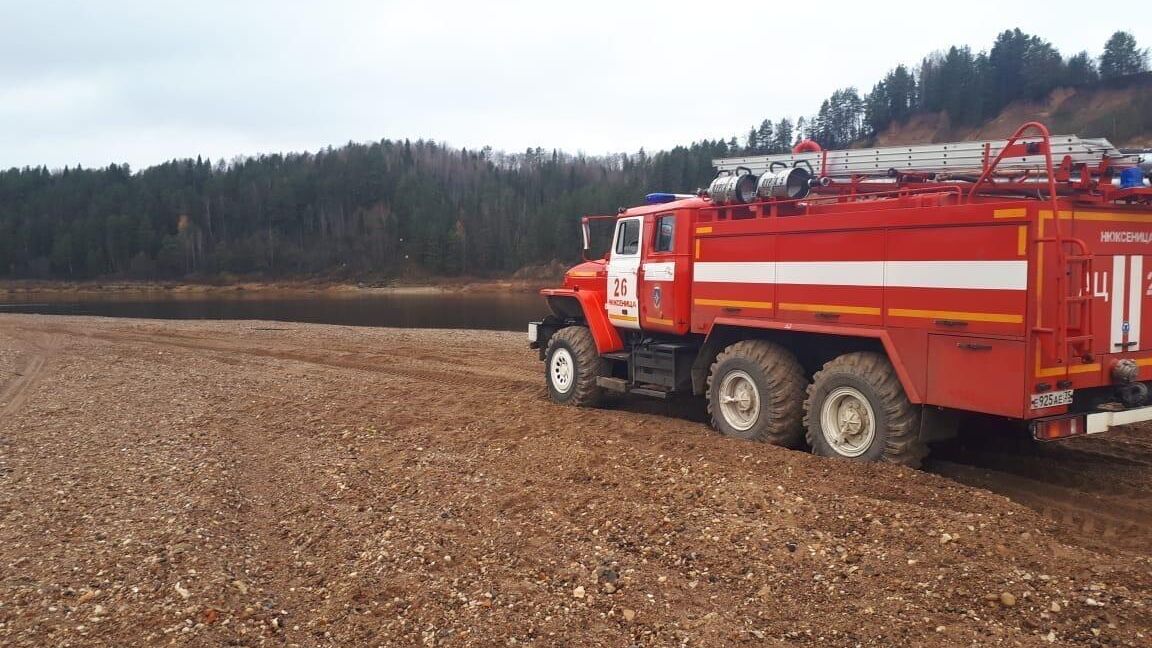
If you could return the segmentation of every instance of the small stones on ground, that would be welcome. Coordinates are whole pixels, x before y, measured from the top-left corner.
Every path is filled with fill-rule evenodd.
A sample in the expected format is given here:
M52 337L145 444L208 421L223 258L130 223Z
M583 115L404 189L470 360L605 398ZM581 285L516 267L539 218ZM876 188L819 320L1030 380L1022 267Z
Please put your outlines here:
M697 420L650 415L641 403L616 410L559 411L542 392L537 354L526 352L520 334L303 326L275 340L235 335L235 324L56 319L0 314L0 392L17 336L65 344L21 407L0 412L0 567L0 644L19 648L48 645L404 645L804 646L1150 645L1148 552L1115 554L1091 548L1139 539L1095 533L1087 549L1071 541L1080 536L999 495L894 466L853 464L711 438ZM1152 468L1095 468L1092 489L1145 512ZM1146 430L1091 440L1144 461L1152 457ZM136 350L166 348L163 360ZM1124 496L1114 493L1117 476L1126 479ZM445 388L460 397L444 408ZM73 370L93 373L81 385Z
M605 567L600 570L598 574L597 579L601 586L602 591L606 593L611 594L619 590L617 585L619 578L618 573L613 569L609 567Z

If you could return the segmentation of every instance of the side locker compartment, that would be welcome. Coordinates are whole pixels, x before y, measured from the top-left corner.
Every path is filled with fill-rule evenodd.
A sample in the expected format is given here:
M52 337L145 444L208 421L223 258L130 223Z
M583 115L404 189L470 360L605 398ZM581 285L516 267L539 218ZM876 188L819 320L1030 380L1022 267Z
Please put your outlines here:
M890 231L885 280L885 305L888 325L896 327L915 327L937 332L1021 336L1025 334L1028 286L1028 224L1021 220L992 225L976 225L914 228Z
M952 335L929 335L929 344L926 400L929 404L965 410L979 411L1019 418L1025 414L1019 379L1024 373L1026 354L1025 342L1021 341Z
M725 224L697 226L693 243L692 330L696 332L706 332L715 318L728 317L747 317L770 318L775 316L777 236L769 233L745 234L733 236L716 236Z
M804 232L780 234L778 244L777 285L778 311L780 319L808 323L881 325L883 321L884 267L886 231L878 229L858 229L850 231Z

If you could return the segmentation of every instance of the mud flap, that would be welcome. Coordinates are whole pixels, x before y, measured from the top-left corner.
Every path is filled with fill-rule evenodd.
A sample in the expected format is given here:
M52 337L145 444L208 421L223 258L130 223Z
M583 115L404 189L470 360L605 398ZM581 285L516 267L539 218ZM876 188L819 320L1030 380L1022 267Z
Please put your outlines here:
M960 417L957 412L934 406L923 406L921 411L919 437L924 443L942 441L954 438L958 435Z

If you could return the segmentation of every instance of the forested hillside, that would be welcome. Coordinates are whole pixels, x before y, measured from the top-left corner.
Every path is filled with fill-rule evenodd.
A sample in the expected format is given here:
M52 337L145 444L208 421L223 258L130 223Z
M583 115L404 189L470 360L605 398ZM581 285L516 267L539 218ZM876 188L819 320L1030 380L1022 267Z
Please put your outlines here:
M588 157L535 149L519 154L463 150L430 141L387 141L330 148L317 153L260 156L233 161L178 160L136 172L118 164L99 169L24 168L0 171L0 277L74 280L107 277L139 279L215 278L240 275L268 277L385 278L404 274L475 275L507 274L525 266L579 256L578 216L591 213L612 213L619 205L636 204L649 191L690 191L706 185L712 176L712 157L787 150L798 138L811 137L827 147L903 141L930 141L960 134L995 136L1029 118L1051 120L1055 129L1114 138L1116 144L1152 142L1152 92L1147 55L1125 31L1112 35L1098 59L1084 52L1066 58L1041 38L1015 30L1003 32L987 52L958 46L926 57L917 67L897 66L863 96L853 87L835 91L812 116L763 121L742 140L702 141L666 152Z
M954 46L928 55L916 66L896 65L864 95L852 86L834 91L814 115L797 119L765 120L749 131L743 143L747 150L767 152L779 149L780 130L809 137L831 149L870 143L883 133L901 129L909 123L937 125L930 134L915 130L928 138L915 141L957 139L957 134L981 133L980 126L1003 117L1017 122L1008 127L1008 133L1023 120L1056 117L1055 129L1080 126L1082 135L1113 138L1119 146L1152 133L1152 100L1148 95L1148 50L1140 48L1132 35L1119 30L1109 38L1098 58L1084 51L1065 58L1051 42L1017 29L1003 31L987 51L974 52L969 46ZM1047 110L1053 103L1052 94L1094 98L1100 90L1133 91L1129 101L1072 101L1059 111Z
M729 152L725 142L703 142L657 154L588 158L536 150L517 155L451 149L433 142L384 141L371 144L352 144L318 153L262 156L227 165L195 160L175 161L133 173L125 166L52 172L42 168L0 171L0 275L15 278L79 279L96 277L163 278L233 274L280 276L384 277L409 272L455 275L509 273L525 265L579 256L579 214L613 213L617 206L634 202L653 187L693 190L711 179L711 158Z

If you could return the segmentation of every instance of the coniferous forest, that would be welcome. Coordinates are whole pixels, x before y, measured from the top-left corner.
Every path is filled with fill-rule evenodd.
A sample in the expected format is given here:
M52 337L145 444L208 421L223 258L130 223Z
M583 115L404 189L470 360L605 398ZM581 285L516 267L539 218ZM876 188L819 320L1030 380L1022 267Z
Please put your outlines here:
M1049 42L1018 30L1004 31L987 53L956 46L925 58L916 69L898 65L863 96L854 87L835 91L813 116L763 121L743 139L707 140L661 152L589 157L535 149L516 154L452 148L432 141L389 140L331 148L315 153L264 155L232 161L178 160L137 171L115 164L99 169L29 167L0 171L0 278L79 280L106 277L138 279L208 278L239 275L268 277L386 277L409 273L480 276L511 273L521 267L579 256L578 217L636 203L649 191L691 191L710 182L714 156L785 151L799 138L810 137L826 147L846 147L922 113L945 113L954 123L980 123L1015 101L1041 99L1057 87L1082 87L1146 73L1149 57L1125 31L1111 36L1098 60L1084 52L1065 58ZM1152 111L1134 111L1136 122L1124 127L1152 132Z

